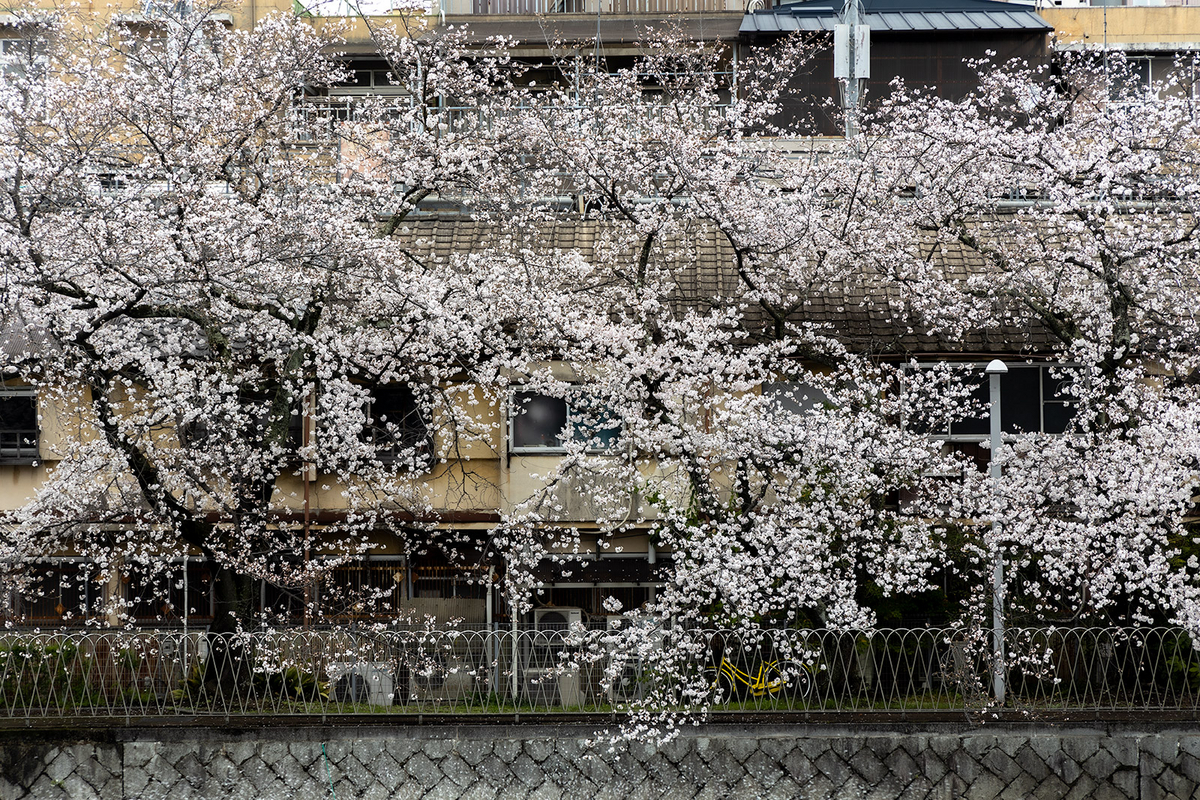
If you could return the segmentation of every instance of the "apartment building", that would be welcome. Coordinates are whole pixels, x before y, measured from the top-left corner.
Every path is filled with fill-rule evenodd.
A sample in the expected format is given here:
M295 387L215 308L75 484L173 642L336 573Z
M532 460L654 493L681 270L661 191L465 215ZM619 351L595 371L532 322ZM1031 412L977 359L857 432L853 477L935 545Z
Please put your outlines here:
M578 400L533 389L494 392L481 387L458 387L453 395L474 429L456 429L453 447L441 421L423 417L410 391L385 385L371 387L368 422L360 436L379 451L455 453L413 480L433 499L437 533L454 535L454 554L381 531L366 556L337 564L320 585L283 587L257 578L258 607L294 621L309 620L313 606L324 619L350 619L367 614L346 599L368 590L389 611L478 624L589 620L602 624L610 614L603 601L614 596L628 610L654 598L673 554L659 551L645 530L625 530L617 540L604 535L595 522L602 512L567 480L555 490L556 511L544 518L547 528L570 527L580 534L558 559L536 565L536 610L517 621L501 588L505 566L484 555L495 523L544 489L544 479L572 446L565 433L589 437L588 450L602 455L612 434ZM667 18L687 38L725 44L730 66L749 56L752 48L779 46L781 36L798 31L829 39L842 8L824 0L768 6L725 0L445 0L421 23L432 28L468 25L473 38L500 35L516 40L512 55L527 64L529 81L551 85L569 79L571 63L606 64L612 71L633 65L648 26L662 26ZM865 6L872 37L868 96L883 93L894 78L934 87L943 97L958 98L974 87L964 60L985 57L1045 60L1052 26L1060 33L1059 47L1093 46L1098 8L1047 10L1042 17L1026 6L981 0L882 1ZM14 599L13 621L41 626L80 621L78 610L99 598L126 597L135 620L146 625L207 624L217 610L211 565L196 552L178 558L178 569L165 580L128 569L94 580L95 565L66 552L39 566L43 576L35 596ZM0 508L13 509L27 502L73 436L85 436L77 415L11 379L0 390ZM832 297L805 312L834 326L849 346L895 359L953 360L974 363L1030 346L1029 331L1020 332L1019 344L1001 334L953 342L912 332L901 307L854 297ZM397 24L393 16L358 18L338 8L305 10L316 28L346 23L347 80L297 101L309 108L329 107L331 99L401 93L370 42L372 26ZM273 501L294 524L319 530L353 512L342 485L331 484L319 464L304 464L280 477ZM1045 365L1033 363L1016 368L1006 401L1012 430L1059 433L1070 416L1068 400ZM444 200L413 213L411 237L441 261L471 255L487 232ZM820 55L793 86L805 99L784 107L784 116L810 119L815 136L837 135L839 90L831 55ZM721 240L698 237L690 246L696 296L719 295L729 284L734 255ZM1130 53L1153 58L1187 48L1192 9L1110 9L1109 12L1163 12L1144 23L1173 32L1149 44L1125 27ZM575 197L580 213L555 233L556 247L584 252L605 245L583 197ZM37 356L46 339L37 329L11 317L0 335L6 364ZM976 417L932 433L981 458L984 420ZM289 438L296 449L320 433L308 418L315 399L302 397ZM224 24L243 29L276 7L251 2L217 18ZM946 270L968 273L983 262L964 249L940 251ZM633 518L655 513L646 499L630 495L628 515ZM130 7L125 14L130 25L147 24L155 9ZM572 364L553 365L557 380L573 381ZM325 558L318 544L305 558ZM180 428L178 436L210 436Z

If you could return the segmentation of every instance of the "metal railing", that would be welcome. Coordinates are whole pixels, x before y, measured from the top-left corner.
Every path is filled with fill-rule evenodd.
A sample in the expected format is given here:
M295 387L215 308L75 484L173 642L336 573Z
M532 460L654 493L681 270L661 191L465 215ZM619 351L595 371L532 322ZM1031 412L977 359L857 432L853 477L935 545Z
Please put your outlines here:
M416 131L423 129L438 136L449 134L491 135L510 128L516 120L539 118L546 129L555 130L568 137L613 126L612 119L620 120L622 130L657 130L657 125L685 126L692 130L717 131L727 124L729 103L720 103L703 106L677 108L669 103L648 102L638 105L610 107L566 104L562 105L495 107L448 106L426 109L422 124L405 116L411 109L409 96L399 93L372 97L369 113L363 112L369 97L357 95L339 95L310 98L290 108L293 139L299 142L314 140L318 135L335 131L340 123L371 121L398 125L397 120L404 118L409 129Z
M440 15L508 15L531 16L584 14L593 15L664 15L690 13L741 12L745 9L745 0L439 0L430 5L430 13ZM374 16L390 15L393 4L384 2L349 2L345 0L302 0L303 12L306 16L356 18L363 14Z
M364 632L347 629L253 633L225 636L169 631L53 633L11 633L0 636L0 719L19 721L72 718L227 717L244 715L589 713L614 713L643 703L658 708L736 712L793 712L815 719L830 713L913 712L960 712L990 708L989 632L958 629L884 629L869 631L776 630L757 633L656 629L633 634L599 630L464 630ZM1007 707L1028 711L1181 711L1193 713L1200 707L1200 659L1187 632L1178 628L1020 628L1008 630Z
M730 11L739 12L743 10L742 0L468 0L449 0L442 5L446 14L501 15L557 15L561 14L620 15L666 15L671 14Z

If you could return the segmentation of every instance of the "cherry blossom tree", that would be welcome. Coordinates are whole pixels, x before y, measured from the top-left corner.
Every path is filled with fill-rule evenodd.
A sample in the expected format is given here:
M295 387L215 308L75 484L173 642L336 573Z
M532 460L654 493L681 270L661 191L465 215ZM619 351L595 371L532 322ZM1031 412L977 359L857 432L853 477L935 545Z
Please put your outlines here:
M822 160L792 158L755 130L771 130L781 73L800 67L810 51L799 41L745 66L757 80L722 107L723 56L710 46L667 36L650 44L636 70L588 75L584 85L544 92L508 122L512 163L545 165L541 173L522 172L527 194L537 197L582 197L599 241L582 274L568 276L561 320L542 312L555 326L556 355L582 368L575 384L541 389L594 396L621 426L615 445L596 455L581 441L526 509L501 526L508 542L528 541L560 481L610 503L598 520L607 535L644 527L676 560L655 612L688 623L747 625L867 625L873 618L858 596L865 579L894 592L923 588L940 554L939 525L920 515L925 473L948 469L936 446L900 424L902 408L916 394L883 396L899 375L848 347L836 323L805 312L813 302L850 304L845 287L863 285L870 262L885 258L904 233L876 196L869 172L844 143ZM556 262L576 255L554 246L554 237L580 213L553 203L506 203L477 211L529 244L519 250ZM912 490L913 505L902 513L892 500L900 490ZM548 272L555 266L529 255L522 263Z
M469 495L462 442L494 433L482 412L464 412L454 397L473 386L502 399L515 387L571 397L606 444L576 435L542 490L504 515L492 534L492 556L505 562L515 604L528 603L531 567L548 555L547 542L580 540L554 507L560 490L593 495L601 540L646 529L676 563L657 611L696 623L863 625L872 617L856 596L865 575L890 592L922 587L938 558L940 524L896 508L891 494L920 491L922 473L944 466L935 447L900 425L900 399L882 393L898 376L847 346L832 320L805 315L813 300L829 301L904 238L861 162L839 144L826 160L790 159L753 130L769 130L783 76L807 55L797 43L753 64L735 96L719 50L675 35L652 40L636 70L590 72L544 90L519 88L503 41L468 48L462 32L373 31L399 92L342 106L297 103L340 77L335 43L294 18L270 17L251 31L228 31L199 10L133 27L117 21L96 38L69 17L32 17L24 28L47 56L5 82L6 310L49 343L33 359L5 367L29 382L82 433L66 437L49 478L32 503L11 515L6 562L64 551L88 555L107 574L199 551L213 567L218 632L248 622L253 579L301 587L330 566L369 550L378 531L438 533L431 472ZM387 433L387 455L362 434L371 384L403 385L431 436L407 440L396 421L376 420ZM489 232L470 252L434 256L415 212L436 200ZM346 514L321 522L318 544L302 510L298 477L315 470L344 493ZM594 230L591 249L562 244L565 231ZM546 363L569 365L567 381Z
M984 564L1001 554L1010 564L1009 598L1013 614L1036 620L1168 620L1195 625L1196 541L1191 519L1197 482L1196 371L1197 333L1196 120L1187 65L1180 63L1175 77L1146 87L1122 58L1067 53L1054 68L983 64L980 91L955 104L918 91L901 91L880 105L872 133L879 137L868 158L881 173L909 176L910 217L923 234L921 247L888 272L929 330L961 337L970 327L1004 329L1025 340L1014 356L1057 361L1076 410L1067 436L1010 436L998 455L1005 473L978 514L1001 522L998 535L986 539ZM950 275L936 266L943 247L966 247L978 265L970 276Z
M472 43L463 31L425 31L415 18L371 31L395 91L350 102L313 100L345 76L335 40L299 19L269 16L250 31L230 31L204 12L97 28L69 16L31 17L20 25L37 57L1 82L0 143L5 315L40 343L34 358L0 364L6 375L30 382L66 422L54 466L34 500L5 519L4 564L65 552L89 556L106 575L198 552L212 565L219 632L250 623L254 579L301 588L390 533L456 550L448 513L488 498L498 517L477 560L502 564L513 608L528 609L538 564L643 532L671 559L665 585L645 614L687 626L860 628L877 622L867 594L919 593L952 561L947 540L966 536L968 557L953 562L983 610L996 556L1008 562L1010 608L1044 618L1097 614L1131 601L1138 618L1196 619L1191 497L1196 481L1195 174L1191 104L1169 84L1154 99L1107 91L1121 67L1071 63L1060 73L1015 66L983 69L980 91L957 103L899 87L851 139L805 144L803 127L779 128L779 89L811 51L799 40L733 66L719 47L669 32L648 37L637 66L609 71L555 57L562 79L530 87L507 42ZM925 433L982 413L969 373L914 367L904 342L959 343L998 337L1013 359L1050 359L1074 409L1068 435L1014 434L999 454L1005 473L997 485ZM575 417L559 434L564 452L530 496L503 498L486 471L471 468L472 446L503 434L490 407L512 405L519 391L567 399ZM633 629L626 650L683 675L698 658L695 641L660 647ZM372 386L402 390L420 430L371 413ZM316 528L303 498L316 473L341 505ZM438 251L440 224L475 231L469 247ZM585 526L564 507L582 496L594 509ZM851 328L865 314L899 337ZM951 253L971 262L967 275L951 272Z
M322 570L368 549L368 530L410 530L430 518L428 493L418 479L434 458L427 436L407 437L403 420L367 419L368 386L394 384L417 395L422 428L435 429L438 383L462 369L506 321L478 301L478 284L465 275L413 267L404 246L386 237L423 197L451 183L478 146L441 147L436 125L418 125L426 107L415 101L397 126L411 122L403 157L415 172L391 176L410 187L399 195L337 156L339 142L328 114L299 115L296 103L305 92L341 77L333 40L297 18L268 16L251 31L228 30L203 9L133 25L117 18L92 35L96 20L34 15L19 28L37 42L38 59L4 82L5 314L49 341L33 360L5 366L38 387L45 407L59 410L79 434L67 435L49 479L32 502L15 513L5 547L14 565L37 553L73 552L92 557L104 576L138 563L151 570L193 549L212 565L217 631L248 621L253 577L298 587L314 580L312 528L300 517L299 474L319 470L342 489L348 513L321 525ZM463 89L463 82L446 74L447 88ZM379 435L363 438L369 421Z

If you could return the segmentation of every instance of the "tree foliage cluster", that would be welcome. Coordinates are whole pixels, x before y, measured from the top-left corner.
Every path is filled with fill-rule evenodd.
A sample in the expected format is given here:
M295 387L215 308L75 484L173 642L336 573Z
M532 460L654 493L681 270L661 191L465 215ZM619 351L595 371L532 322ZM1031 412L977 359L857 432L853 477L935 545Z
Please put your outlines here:
M981 64L979 91L954 103L916 86L877 99L853 138L815 143L778 115L781 88L812 51L798 41L738 62L737 96L729 99L720 50L667 32L648 41L634 70L561 63L570 80L531 87L505 41L471 42L462 31L374 30L395 91L346 103L312 101L345 77L336 38L295 17L271 16L249 31L226 29L202 9L136 26L30 14L18 25L33 57L0 81L0 301L8 342L4 381L34 385L63 432L37 497L5 516L0 559L14 583L30 560L62 552L89 556L104 576L198 552L212 565L220 630L245 624L252 579L299 587L370 548L383 531L503 566L512 598L525 603L551 538L570 550L582 534L563 514L566 495L588 497L602 542L646 530L672 566L652 611L689 624L870 626L879 599L957 586L966 618L990 608L991 562L1000 555L1010 565L1006 599L1013 612L1040 619L1168 619L1200 630L1192 509L1200 450L1197 118L1191 100L1169 84L1155 98L1112 91L1103 79L1122 70L1072 56L1057 69ZM449 519L498 487L468 457L505 433L495 413L517 390L567 398L578 417L540 491L500 508L480 553L454 539ZM1015 364L1048 362L1069 419L1065 435L1010 431L996 483L931 433L979 416L978 372L929 361L979 362L999 353ZM404 386L428 436L407 436L399 420L371 419L371 387ZM300 486L313 473L345 513L305 525ZM443 230L472 231L470 248L439 248Z

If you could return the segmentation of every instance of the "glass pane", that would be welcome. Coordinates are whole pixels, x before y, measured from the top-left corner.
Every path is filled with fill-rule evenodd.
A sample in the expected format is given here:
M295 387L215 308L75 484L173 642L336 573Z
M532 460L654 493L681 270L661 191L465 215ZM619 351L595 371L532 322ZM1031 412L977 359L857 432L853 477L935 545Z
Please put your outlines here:
M427 428L418 410L415 396L407 384L400 383L375 386L371 391L372 400L368 412L369 419L363 436L382 449L393 449L398 446L413 447L420 445L427 438Z
M1008 373L1001 376L1001 416L1002 430L1007 433L1041 433L1041 385L1040 376L1042 371L1040 367L1010 367Z
M512 421L512 444L515 449L558 449L562 447L561 435L567 426L567 408L566 401L560 398L554 398L531 392L519 392L514 395L514 407Z
M36 576L35 582L27 595L17 599L15 611L25 616L28 621L43 620L61 620L67 615L77 620L86 612L88 587L88 570L86 565L67 563L63 564L41 565L32 568Z
M32 394L0 394L0 457L35 457L37 453L37 422L36 399Z
M1076 405L1060 402L1049 402L1044 405L1044 433L1055 434L1063 433L1068 427L1076 412Z
M1127 63L1123 64L1114 59L1111 68L1110 99L1117 100L1125 99L1132 100L1145 95L1150 83L1150 59L1129 59Z
M573 429L573 438L578 441L585 441L589 450L607 450L612 448L619 437L621 429L620 422L610 410L598 401L577 401L571 408L571 417Z
M971 375L964 379L964 383L978 382L971 394L971 399L985 408L978 416L973 416L952 423L950 427L951 436L974 435L987 435L990 431L990 420L986 407L989 402L989 390L986 376L979 372Z
M36 430L37 424L36 416L35 399L32 395L0 395L0 428L7 430Z
M1043 396L1046 401L1056 400L1065 401L1072 401L1075 397L1071 389L1076 377L1074 372L1055 367L1047 367L1042 370Z
M1062 433L1068 428L1077 411L1077 400L1072 388L1078 372L1071 370L1064 370L1060 368L1048 368L1043 370L1043 394L1045 401L1043 410L1044 420L1044 433Z

